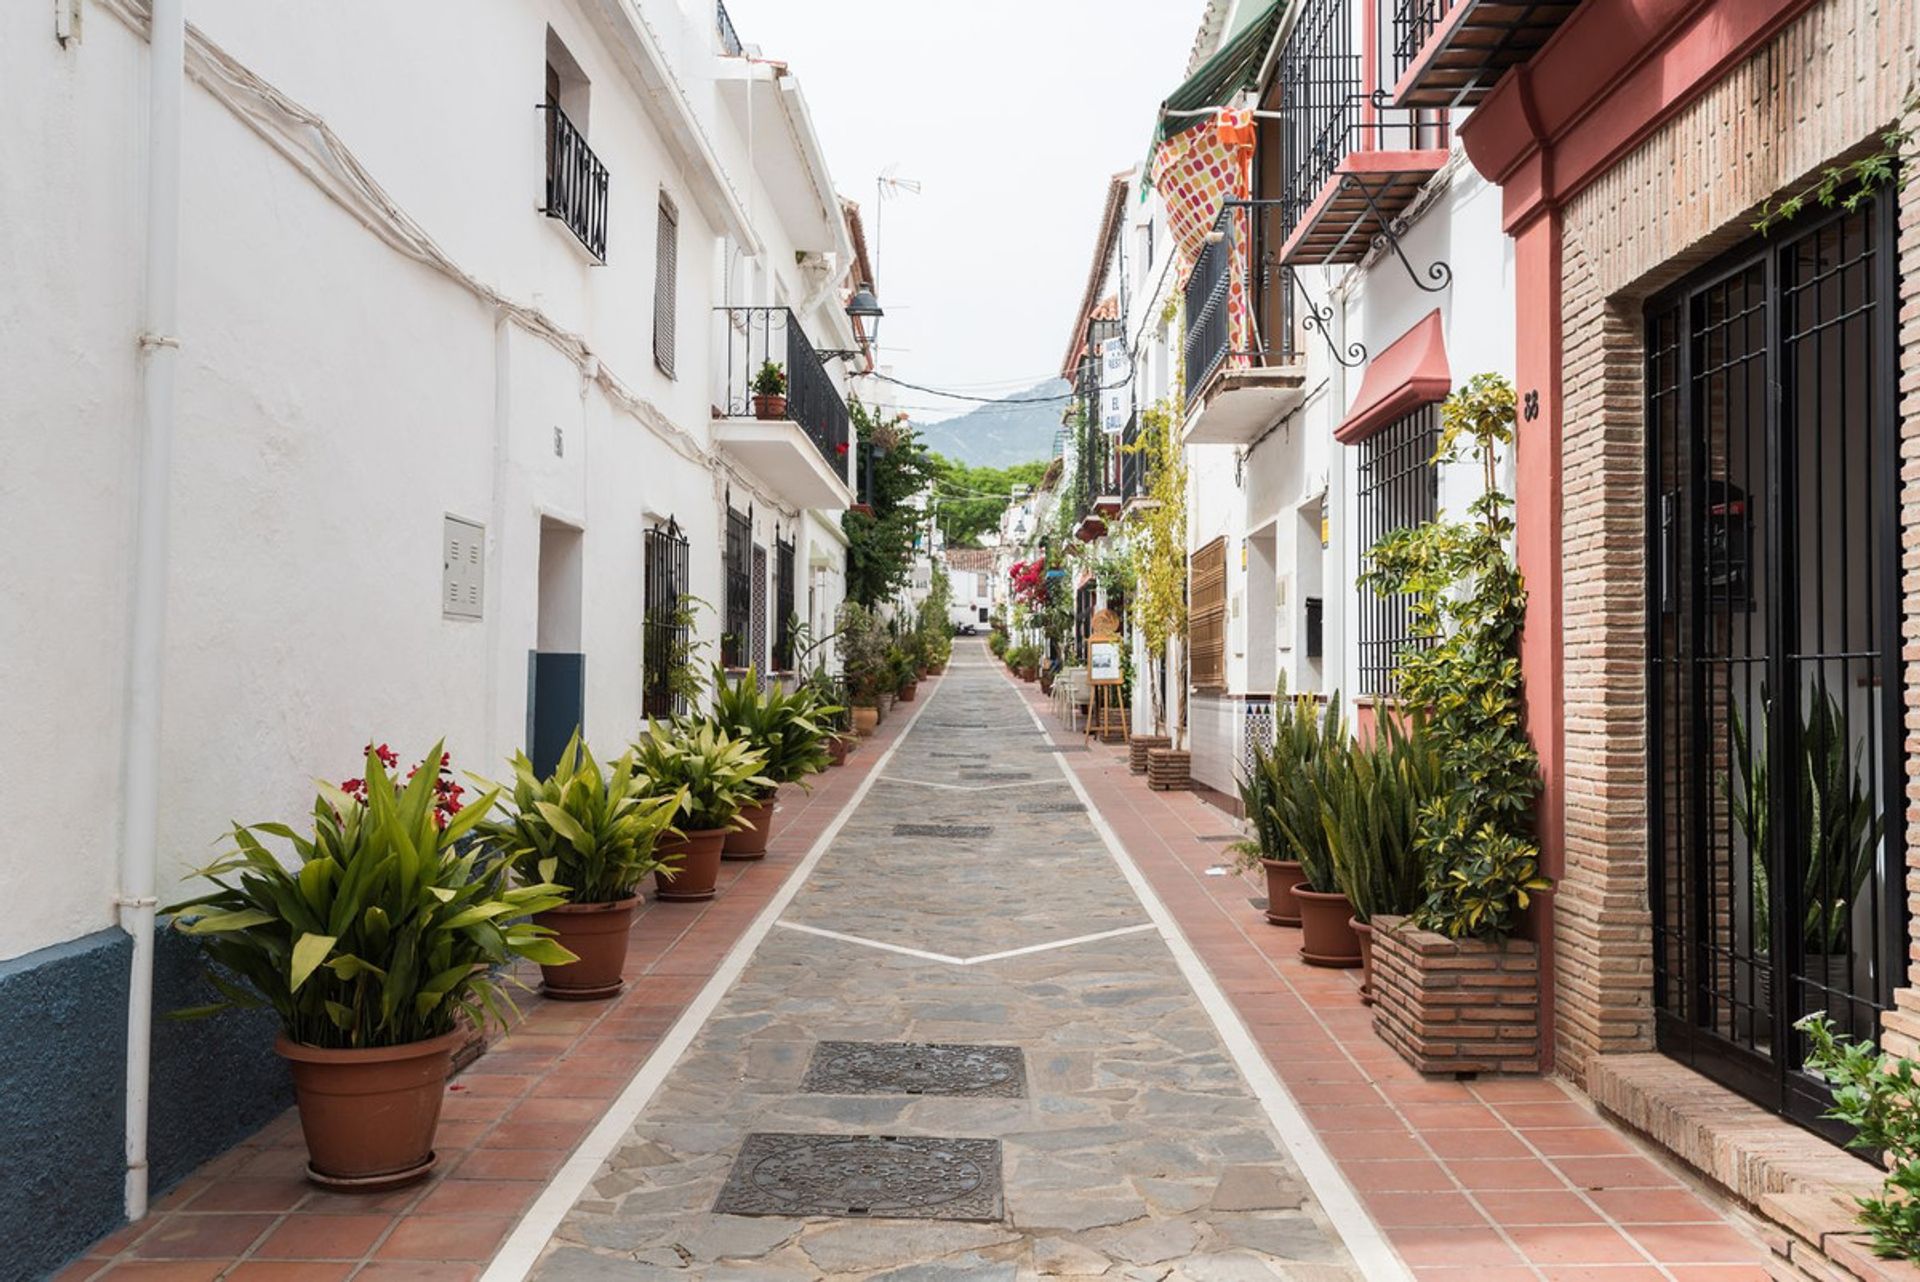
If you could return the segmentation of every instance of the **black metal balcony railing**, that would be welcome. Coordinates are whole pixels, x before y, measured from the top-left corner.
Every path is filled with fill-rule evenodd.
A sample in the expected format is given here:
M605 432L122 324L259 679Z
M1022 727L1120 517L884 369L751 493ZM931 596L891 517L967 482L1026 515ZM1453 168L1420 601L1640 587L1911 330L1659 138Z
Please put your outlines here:
M1439 24L1460 0L1394 0L1392 29L1393 79L1396 84L1410 67Z
M608 171L591 150L582 135L556 103L540 104L547 115L545 205L542 212L563 222L598 261L606 261L608 214Z
M1147 496L1147 459L1137 448L1140 434L1140 420L1137 411L1129 419L1120 437L1119 448L1120 487L1119 494L1123 503Z
M1282 200L1229 201L1215 222L1214 235L1202 252L1188 281L1184 298L1187 323L1183 344L1186 394L1190 404L1229 357L1244 358L1257 365L1290 365L1297 359L1294 271L1277 260L1282 238L1274 222L1285 206ZM1238 255L1244 280L1250 325L1248 341L1234 345L1229 309L1232 264Z
M768 359L783 366L787 381L786 404L780 417L800 427L835 474L846 478L850 438L850 418L847 406L823 362L790 309L783 307L728 307L718 309L724 322L726 346L724 408L729 417L755 417L753 380Z
M1281 108L1288 118L1282 131L1282 169L1285 176L1281 237L1289 237L1347 156L1357 151L1443 149L1449 144L1446 113L1429 109L1388 107L1384 91L1364 84L1362 58L1353 49L1352 0L1306 0L1277 60L1275 82L1282 87ZM1442 6L1449 0L1424 0Z
M745 51L744 46L731 19L723 0L716 0L716 25L723 54L735 57L744 56Z

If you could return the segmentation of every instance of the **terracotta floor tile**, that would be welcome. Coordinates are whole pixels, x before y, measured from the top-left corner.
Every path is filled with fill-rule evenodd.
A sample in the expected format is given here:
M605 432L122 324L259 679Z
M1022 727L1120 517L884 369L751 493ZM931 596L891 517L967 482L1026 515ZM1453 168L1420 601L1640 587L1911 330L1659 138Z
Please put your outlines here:
M1301 1105L1378 1105L1383 1097L1379 1089L1370 1084L1335 1082L1302 1082L1289 1087L1289 1092Z
M1505 1124L1494 1111L1480 1104L1471 1102L1439 1104L1395 1101L1408 1124L1418 1131L1505 1129Z
M1645 1258L1621 1232L1607 1225L1558 1225L1554 1226L1515 1226L1508 1230L1509 1235L1530 1262L1541 1265L1600 1265L1645 1263Z
M1428 1151L1412 1134L1402 1131L1346 1131L1326 1133L1322 1137L1323 1143L1331 1155L1341 1162L1383 1159L1407 1159L1429 1157Z
M1410 1228L1392 1235L1392 1242L1410 1266L1472 1266L1477 1270L1485 1267L1522 1264L1521 1257L1491 1228Z
M1555 1160L1555 1166L1575 1185L1587 1189L1652 1188L1679 1187L1679 1179L1649 1159L1644 1157L1574 1157Z
M222 1213L201 1215L178 1213L163 1218L155 1228L139 1240L133 1251L142 1259L231 1259L243 1252L273 1224L275 1216L267 1215Z
M50 1276L49 1282L85 1282L98 1272L107 1266L105 1260L98 1258L84 1258L72 1262Z
M1567 1089L1549 1079L1516 1077L1512 1078L1496 1078L1472 1082L1469 1087L1476 1096L1489 1103L1500 1104L1550 1102L1566 1102L1570 1098Z
M1453 1191L1458 1187L1445 1166L1429 1159L1405 1160L1350 1161L1341 1164L1341 1172L1361 1194L1398 1192Z
M1593 1110L1572 1102L1550 1103L1530 1102L1526 1103L1499 1103L1494 1106L1503 1118L1516 1129L1587 1127L1602 1125L1602 1121Z
M464 1215L472 1214L519 1216L545 1186L542 1182L527 1180L463 1179L446 1179L429 1192L419 1205L419 1212L425 1214Z
M1551 1282L1665 1282L1665 1276L1658 1268L1644 1264L1541 1266L1541 1276Z
M1445 1166L1462 1186L1471 1191L1538 1190L1565 1190L1567 1185L1554 1168L1536 1158L1520 1159L1474 1160L1450 1160Z
M373 1214L294 1214L288 1216L255 1248L254 1256L265 1259L322 1260L360 1259L369 1253L378 1239L394 1222L394 1216Z
M197 1213L215 1211L246 1212L279 1212L292 1209L313 1190L313 1185L302 1176L265 1176L261 1177L231 1177L210 1183L186 1207Z
M264 1261L255 1259L243 1262L227 1275L225 1282L343 1282L358 1265L358 1261Z
M1488 1267L1427 1266L1414 1268L1413 1272L1418 1282L1540 1282L1533 1268L1523 1265Z
M1641 1225L1627 1229L1628 1234L1658 1260L1664 1263L1715 1264L1745 1264L1764 1260L1765 1248L1756 1244L1728 1224L1697 1223L1693 1224Z
M205 1260L125 1261L112 1265L97 1277L115 1282L213 1282L227 1265L227 1260Z
M95 1243L86 1253L90 1256L105 1258L119 1254L156 1226L158 1221L152 1217L139 1222L125 1224Z
M1363 1193L1362 1198L1377 1224L1388 1229L1421 1226L1453 1228L1483 1228L1488 1222L1463 1193L1428 1190L1424 1192L1387 1192Z
M1422 1137L1438 1157L1470 1160L1515 1159L1533 1156L1519 1137L1506 1130L1439 1130L1423 1133Z
M376 1261L368 1263L355 1277L354 1282L472 1282L482 1274L484 1268L481 1264L450 1262Z
M1408 1128L1407 1123L1394 1108L1384 1105L1350 1105L1306 1105L1302 1110L1314 1127L1324 1135L1336 1132L1356 1131L1405 1132Z
M521 1149L569 1151L591 1130L591 1124L585 1121L549 1122L509 1122L498 1124L480 1139L479 1146L488 1150Z
M1724 1216L1696 1194L1683 1188L1666 1189L1596 1190L1587 1194L1604 1212L1622 1225L1696 1223L1722 1223Z
M297 1209L301 1215L392 1215L404 1211L420 1198L425 1189L432 1187L430 1182L379 1193L353 1193L335 1192L314 1187ZM448 1157L447 1162L458 1161L458 1154Z
M512 1225L512 1218L505 1216L489 1219L472 1216L436 1216L417 1215L408 1217L397 1226L375 1253L378 1260L461 1261L487 1261Z
M1669 1270L1676 1282L1771 1282L1772 1276L1766 1265L1673 1265Z
M1475 1196L1485 1212L1495 1223L1505 1226L1585 1224L1601 1222L1601 1213L1584 1197L1571 1191L1542 1190L1534 1191L1482 1191Z
M1550 1157L1622 1156L1639 1154L1628 1139L1610 1126L1588 1125L1574 1128L1523 1128L1523 1138L1543 1154Z

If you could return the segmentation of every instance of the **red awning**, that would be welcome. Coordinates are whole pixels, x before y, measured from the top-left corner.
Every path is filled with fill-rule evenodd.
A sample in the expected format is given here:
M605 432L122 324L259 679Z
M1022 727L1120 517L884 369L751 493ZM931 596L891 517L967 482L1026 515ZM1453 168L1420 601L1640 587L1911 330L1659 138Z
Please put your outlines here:
M1443 400L1453 390L1439 312L1436 308L1369 362L1358 395L1345 419L1336 430L1335 438L1343 444L1355 444L1420 407Z

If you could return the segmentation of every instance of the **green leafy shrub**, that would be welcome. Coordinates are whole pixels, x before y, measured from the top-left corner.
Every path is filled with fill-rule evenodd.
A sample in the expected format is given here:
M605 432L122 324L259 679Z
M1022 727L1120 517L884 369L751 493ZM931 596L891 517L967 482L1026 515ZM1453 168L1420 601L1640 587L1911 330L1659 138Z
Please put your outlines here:
M1363 923L1380 914L1406 914L1415 911L1422 901L1425 879L1417 842L1420 814L1447 786L1439 757L1420 723L1404 728L1396 715L1380 716L1371 742L1353 745L1342 764L1321 774L1316 781L1335 879L1355 908L1355 914Z
M499 795L492 790L448 815L439 805L442 784L437 770L421 767L403 785L389 774L381 749L368 748L364 778L351 791L323 784L314 804L310 837L277 822L233 827L234 850L197 874L218 889L164 908L181 932L204 940L220 1002L174 1014L190 1019L241 1006L271 1006L290 1040L326 1049L397 1046L448 1034L462 1011L480 1025L490 1017L505 1025L508 1002L489 969L518 957L553 966L577 960L527 917L566 902L560 888L550 884L510 887L505 862L482 859L478 846L460 853L460 841L483 821ZM262 842L264 836L288 842L297 861L290 869ZM445 760L438 743L424 761Z
M722 671L714 674L714 696L709 718L735 738L746 742L764 758L759 773L775 784L800 783L804 788L808 777L829 767L826 740L831 730L825 718L842 710L834 705L819 705L810 686L802 686L791 692L760 690L756 674L750 670L741 680L729 682Z
M656 841L670 826L680 804L677 795L655 793L653 782L637 772L632 752L625 754L604 771L576 732L563 750L552 774L541 779L524 753L514 756L511 792L500 800L501 816L481 826L481 836L506 859L523 882L564 886L568 902L579 904L606 903L630 897L643 879L662 863L654 854Z
M1814 1012L1794 1025L1809 1038L1811 1049L1805 1068L1828 1084L1834 1103L1826 1115L1855 1129L1847 1144L1850 1148L1879 1155L1887 1170L1882 1195L1858 1198L1859 1222L1867 1229L1876 1255L1906 1260L1920 1259L1920 1085L1913 1060L1879 1053L1871 1042L1857 1041L1837 1033L1823 1012Z
M1329 788L1326 777L1345 768L1351 745L1336 693L1323 710L1312 695L1287 696L1283 690L1274 702L1275 740L1271 750L1256 744L1254 772L1243 786L1243 800L1249 799L1261 858L1298 861L1309 890L1330 894L1338 889L1326 827L1322 820L1322 796Z
M1497 374L1478 374L1444 403L1436 462L1454 462L1469 454L1483 465L1483 492L1468 506L1469 521L1438 520L1385 535L1371 550L1372 566L1361 578L1382 595L1408 594L1416 644L1401 652L1396 668L1401 699L1422 715L1445 772L1447 787L1422 809L1416 842L1426 877L1426 895L1414 917L1417 925L1457 938L1503 939L1516 928L1533 892L1546 888L1533 835L1534 804L1540 789L1537 758L1525 734L1519 640L1526 600L1522 578L1506 548L1513 533L1512 502L1495 484L1497 448L1513 441L1515 399L1511 384Z
M743 738L736 738L707 719L686 718L652 723L634 746L637 769L650 781L650 794L675 798L675 827L684 832L742 828L739 811L772 790L775 782L760 772L766 759Z
M1004 659L1007 653L1009 644L1007 635L1004 631L994 630L989 633L988 640L988 645L991 652L995 657Z
M854 600L842 604L837 621L845 682L856 706L875 706L879 696L892 688L893 675L889 662L887 633L869 609Z

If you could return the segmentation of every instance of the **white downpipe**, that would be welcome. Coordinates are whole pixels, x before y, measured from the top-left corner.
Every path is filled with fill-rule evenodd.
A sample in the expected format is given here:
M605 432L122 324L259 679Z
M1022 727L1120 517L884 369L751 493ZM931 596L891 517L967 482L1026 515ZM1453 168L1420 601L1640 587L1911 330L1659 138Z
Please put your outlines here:
M123 802L120 924L133 938L127 1021L125 1124L125 1212L131 1222L144 1218L148 1209L148 1131L153 985L161 687L167 585L169 497L178 342L176 331L180 212L180 149L185 27L184 0L152 0L149 69L149 139L143 320L139 341L142 363L142 422L123 742Z

